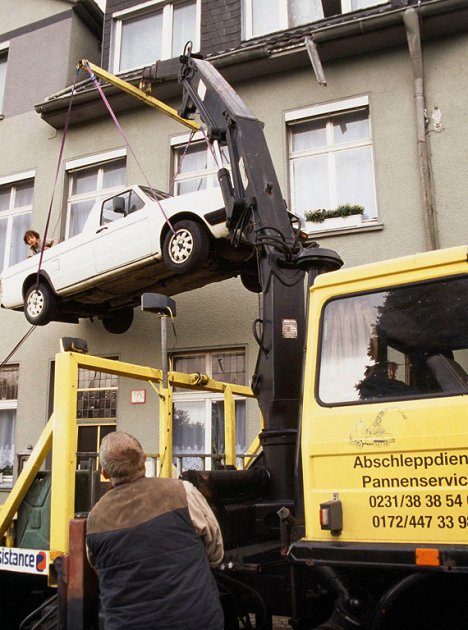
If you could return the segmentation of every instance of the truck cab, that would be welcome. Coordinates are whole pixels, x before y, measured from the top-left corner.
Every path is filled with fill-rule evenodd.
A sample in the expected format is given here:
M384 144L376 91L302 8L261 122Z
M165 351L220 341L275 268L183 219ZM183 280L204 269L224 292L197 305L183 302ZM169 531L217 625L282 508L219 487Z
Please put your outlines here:
M297 565L330 565L346 572L352 567L462 573L468 572L468 454L466 397L468 393L468 330L465 322L468 311L468 277L467 248L463 246L319 275L310 293L307 352L301 440L305 511L305 537L291 545L290 556Z

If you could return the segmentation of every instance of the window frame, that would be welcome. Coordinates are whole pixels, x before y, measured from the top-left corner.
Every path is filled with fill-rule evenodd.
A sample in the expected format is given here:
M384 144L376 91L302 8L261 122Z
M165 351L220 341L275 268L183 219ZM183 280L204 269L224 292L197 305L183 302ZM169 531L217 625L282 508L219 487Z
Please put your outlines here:
M329 156L345 151L363 148L370 148L370 164L372 172L374 213L371 217L362 219L362 226L379 225L379 212L377 194L376 169L374 153L370 100L368 95L360 95L333 102L323 103L285 112L284 117L286 138L288 169L288 188L289 206L292 212L298 214L294 202L294 176L293 169L295 160L310 156L324 155ZM293 154L292 146L293 130L294 126L304 122L322 119L326 119L326 134L328 126L333 125L333 118L342 114L356 112L362 109L367 109L368 116L369 134L368 138L339 144L329 144L316 150L309 149ZM321 223L315 228L307 221L307 227L310 233L340 229L346 226L345 221L335 221L335 227L329 228ZM336 168L328 172L329 182L329 188L337 192L337 185ZM336 207L338 202L330 205Z
M320 307L320 314L316 362L316 367L313 386L314 398L318 405L323 408L364 406L378 403L384 405L409 400L429 401L433 399L455 397L467 394L461 391L433 390L393 394L385 396L359 399L339 399L328 400L323 397L321 386L323 382L327 382L326 365L327 353L325 340L327 327L329 327L331 318L327 319L327 309L347 300L357 300L371 296L379 296L386 293L408 291L416 291L421 288L460 281L468 282L468 274L456 274L432 278L428 277L421 280L403 282L403 283L386 286L374 287L355 292L346 292L327 298ZM409 380L410 363L407 354L389 343L385 348L387 352L387 362L397 362L401 370L397 379ZM373 358L369 357L367 349L365 362L369 363L374 360L376 364L380 361L379 357ZM468 354L468 348L457 348L453 352L459 351ZM468 371L467 356L461 365ZM367 348L371 347L371 339L365 343ZM348 314L348 328L352 321ZM343 386L343 375L340 375L340 381ZM369 329L373 328L373 323L369 322ZM343 365L342 355L339 362ZM413 356L416 350L412 348ZM349 315L349 308L345 309ZM358 312L363 312L361 307ZM356 338L355 334L350 338ZM374 350L378 351L377 345Z
M172 399L174 407L179 403L203 402L205 407L204 412L205 428L204 449L203 453L207 454L211 452L211 448L207 448L207 445L212 443L213 439L212 432L212 413L213 403L224 401L224 394L216 392L185 390L181 388L175 388L172 393ZM197 356L205 356L204 367L205 365L205 373L212 379L212 363L214 355L225 353L243 353L245 365L244 378L243 386L247 378L247 349L244 345L238 347L227 347L189 350L183 351L178 351L172 355L172 362L179 357L188 356L192 357ZM236 394L233 397L235 402L244 401L245 407L245 425L244 429L247 435L247 398ZM206 461L206 469L210 469L211 465L211 461L208 457ZM243 448L248 449L247 436ZM174 451L175 459L180 454ZM192 457L196 458L198 454L194 453Z
M0 63L5 63L5 69L3 83L0 83L0 120L4 118L4 101L6 85L6 80L8 59L10 43L8 40L4 42L0 43Z
M17 398L0 399L0 411L15 411L15 417L13 423L13 433L16 434L16 411L18 407L18 393L19 371L19 367L20 367L18 363L13 363L11 364L7 364L0 369L0 377L4 369L7 370L7 369L16 368L16 376L17 380L16 384L17 392ZM11 475L11 480L10 478L6 481L2 480L0 483L0 489L10 489L13 484L13 475ZM13 458L12 465L14 469L15 463L13 454ZM13 442L13 452L15 448L15 442Z
M66 184L66 214L64 231L66 239L76 235L70 235L71 217L71 206L75 203L93 199L96 204L102 201L116 193L125 187L127 179L127 164L126 160L128 151L124 148L88 157L71 160L65 164ZM86 193L72 194L74 179L73 175L80 171L93 168L94 166L97 170L97 185L94 191ZM102 188L104 170L104 166L112 162L122 160L125 162L125 175L123 183L109 188Z
M110 68L113 73L122 73L130 71L143 66L138 66L130 68L120 69L120 63L122 40L122 27L124 22L141 16L153 14L162 10L162 30L161 59L168 59L172 58L173 15L175 6L194 2L196 11L195 36L193 43L192 50L195 52L199 51L201 39L201 0L149 0L138 5L112 13ZM143 65L148 65L158 60L155 59ZM179 54L183 54L181 50Z
M253 16L253 4L254 0L243 0L242 6L243 12L243 39L247 40L267 35L271 33L296 28L303 25L289 26L288 15L288 0L272 0L279 4L279 13L280 21L279 28L274 31L258 32L254 33ZM342 4L342 9L340 15L351 12L360 11L370 7L354 9L352 5L353 0L341 0ZM390 0L374 0L371 7L383 4L387 4ZM322 0L322 7L325 0ZM325 17L320 19L326 19Z
M207 178L207 189L219 187L217 175L219 168L226 168L230 171L230 164L226 162L222 155L222 164L218 165L207 142L203 132L198 131L193 134L191 141L190 146L199 146L205 143L205 148L207 156L207 168L200 170L194 170L182 174L178 173L179 165L179 154L183 151L191 136L191 133L180 134L171 138L170 142L171 148L171 166L172 176L171 187L174 191L174 196L181 194L178 190L178 183Z
M7 221L7 227L5 245L4 260L0 262L0 271L10 266L10 252L12 239L13 225L14 218L23 215L30 215L29 227L31 225L33 208L36 169L4 177L0 177L0 189L10 187L10 198L9 209L0 212L0 218ZM32 195L30 204L16 208L14 206L17 187L28 182L32 181ZM25 248L24 256L26 259L27 253Z

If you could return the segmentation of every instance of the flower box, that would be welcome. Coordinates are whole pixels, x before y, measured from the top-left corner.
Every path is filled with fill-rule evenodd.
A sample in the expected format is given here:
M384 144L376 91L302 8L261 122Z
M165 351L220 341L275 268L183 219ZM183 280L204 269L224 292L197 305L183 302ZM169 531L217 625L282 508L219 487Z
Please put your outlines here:
M344 229L358 227L362 224L362 214L357 214L344 217L338 217L328 218L321 222L306 221L307 231L312 232L334 230Z

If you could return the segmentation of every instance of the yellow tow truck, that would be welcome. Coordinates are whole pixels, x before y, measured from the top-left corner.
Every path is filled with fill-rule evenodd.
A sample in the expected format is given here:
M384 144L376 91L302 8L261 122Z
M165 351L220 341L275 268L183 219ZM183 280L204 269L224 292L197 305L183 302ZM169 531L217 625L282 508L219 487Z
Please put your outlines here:
M246 287L261 293L263 313L253 327L259 354L251 389L211 381L207 376L164 372L69 351L57 355L54 413L0 514L0 534L7 536L0 552L0 582L30 598L40 590L29 572L42 573L42 608L36 607L37 628L48 614L59 629L86 630L99 627L98 594L95 580L84 556L86 513L105 489L96 470L85 477L77 471L76 386L79 366L153 383L159 397L160 437L159 469L163 475L171 476L172 386L223 392L226 420L224 469L182 472L208 497L221 525L227 554L217 574L227 630L271 628L273 615L286 616L295 630L467 630L468 612L464 597L468 587L468 326L468 249L463 246L345 269L337 253L303 240L290 222L259 122L209 62L193 57L188 49L181 60L180 80L185 91L180 115L187 120L198 110L212 144L229 148L231 170L220 169L218 176L226 207L226 222L236 243L240 232L258 258L256 272L243 279ZM264 425L243 469L236 468L234 394L256 396ZM12 528L15 514L29 525L51 519L39 550L22 543ZM27 495L49 478L50 504L35 512ZM144 80L158 80L160 64L145 70ZM40 470L49 448L53 448L50 474ZM307 302L304 309L304 284L307 279Z

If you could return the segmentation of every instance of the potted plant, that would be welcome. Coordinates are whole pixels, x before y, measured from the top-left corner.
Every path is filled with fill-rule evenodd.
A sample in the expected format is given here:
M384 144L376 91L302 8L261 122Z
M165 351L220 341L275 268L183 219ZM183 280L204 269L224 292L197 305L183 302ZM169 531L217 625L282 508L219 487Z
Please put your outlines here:
M356 226L361 224L363 214L365 210L363 206L359 204L353 204L348 203L339 205L336 209L317 209L313 211L305 211L305 221L313 223L312 229L317 230L322 230Z

